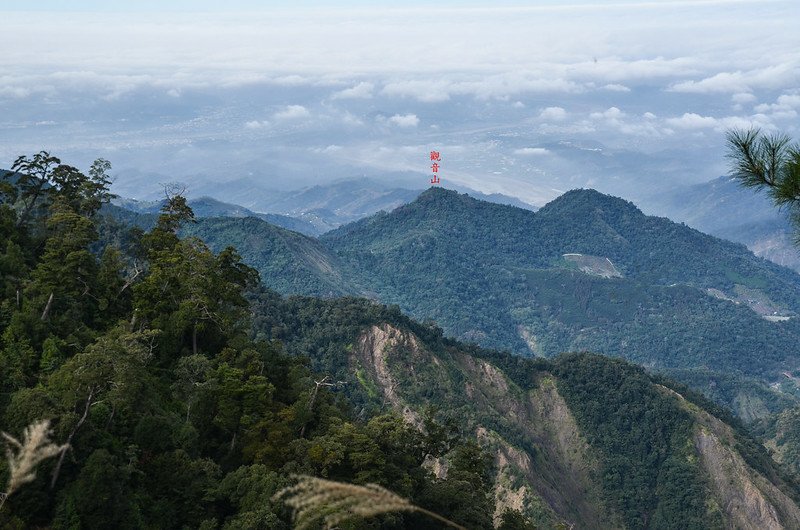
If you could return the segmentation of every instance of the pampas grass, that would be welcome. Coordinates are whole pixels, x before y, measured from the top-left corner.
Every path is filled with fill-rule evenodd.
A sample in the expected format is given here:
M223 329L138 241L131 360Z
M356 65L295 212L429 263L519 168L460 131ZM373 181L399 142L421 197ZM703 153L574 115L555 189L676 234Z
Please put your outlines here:
M378 485L372 484L361 486L302 475L293 477L297 480L295 485L282 489L273 496L274 501L282 501L294 510L295 530L304 530L320 519L324 521L326 528L332 528L341 523L357 517L368 518L387 513L400 511L421 513L454 528L465 530L465 528L437 514L414 505L407 500Z
M31 482L35 479L35 469L41 462L58 454L68 446L58 446L52 443L49 438L51 433L49 420L44 420L28 425L23 434L23 442L4 432L0 433L7 443L7 456L9 471L9 480L5 492L0 494L0 507L1 509L6 499L24 484Z

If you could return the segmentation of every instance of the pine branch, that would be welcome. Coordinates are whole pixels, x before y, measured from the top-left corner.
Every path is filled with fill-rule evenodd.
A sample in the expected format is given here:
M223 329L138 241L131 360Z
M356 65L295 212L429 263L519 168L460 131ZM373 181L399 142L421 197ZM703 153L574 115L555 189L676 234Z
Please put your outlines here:
M737 180L745 187L767 188L775 201L779 204L796 200L794 190L786 190L786 171L791 165L793 154L797 150L791 145L791 140L788 136L779 134L773 135L764 134L757 128L746 130L735 129L727 132L726 137L728 148L727 156L731 161L731 176Z
M294 510L295 530L303 530L312 526L314 522L323 519L326 528L332 528L339 524L357 517L366 518L393 512L414 512L423 514L456 529L465 530L465 528L437 514L414 505L407 500L376 484L370 484L363 486L334 481L303 475L293 477L298 481L295 485L282 489L273 496L273 501L282 501Z

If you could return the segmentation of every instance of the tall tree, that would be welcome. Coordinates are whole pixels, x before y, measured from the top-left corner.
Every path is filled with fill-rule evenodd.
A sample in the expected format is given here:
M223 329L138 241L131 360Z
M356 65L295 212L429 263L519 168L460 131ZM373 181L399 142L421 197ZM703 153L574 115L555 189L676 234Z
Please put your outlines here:
M164 331L163 350L173 354L181 352L182 348L190 349L191 354L198 354L201 349L208 351L225 342L225 338L242 329L248 317L248 304L243 293L244 288L258 282L258 275L255 270L243 264L239 255L233 248L227 248L217 256L198 238L179 239L178 232L182 224L193 221L194 215L183 196L169 195L156 225L144 238L149 268L147 276L134 287L134 305L138 322Z
M11 168L16 175L16 184L17 192L14 197L23 203L17 219L18 226L24 224L30 216L42 204L43 200L51 189L53 170L61 164L61 160L44 150L30 157L22 156L17 158Z

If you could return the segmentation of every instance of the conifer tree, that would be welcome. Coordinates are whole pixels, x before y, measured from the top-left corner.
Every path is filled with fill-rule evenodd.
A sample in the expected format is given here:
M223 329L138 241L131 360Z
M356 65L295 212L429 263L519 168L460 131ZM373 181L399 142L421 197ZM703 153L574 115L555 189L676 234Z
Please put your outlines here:
M727 133L728 157L731 162L731 176L743 186L765 191L777 207L787 208L796 227L800 230L800 144L792 142L791 138L784 134L766 134L755 128L748 130L733 129ZM800 232L796 238L800 244Z

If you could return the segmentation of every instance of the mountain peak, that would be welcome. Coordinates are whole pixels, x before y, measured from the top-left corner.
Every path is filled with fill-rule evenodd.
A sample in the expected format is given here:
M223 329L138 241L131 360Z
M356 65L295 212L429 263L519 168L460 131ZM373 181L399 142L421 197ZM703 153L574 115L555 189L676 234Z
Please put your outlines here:
M446 198L455 198L463 195L454 190L441 187L432 186L420 194L419 194L416 200L421 201L438 200Z
M418 195L415 200L399 208L398 211L430 212L431 214L442 215L446 211L460 211L466 209L472 209L484 207L499 207L500 205L495 204L475 198L467 194L454 190L441 187L431 187Z
M581 188L568 191L547 204L539 210L539 214L557 213L562 214L568 212L579 213L587 213L600 211L605 213L617 212L629 215L640 216L644 215L635 204L622 198L602 193L594 189L586 188Z

